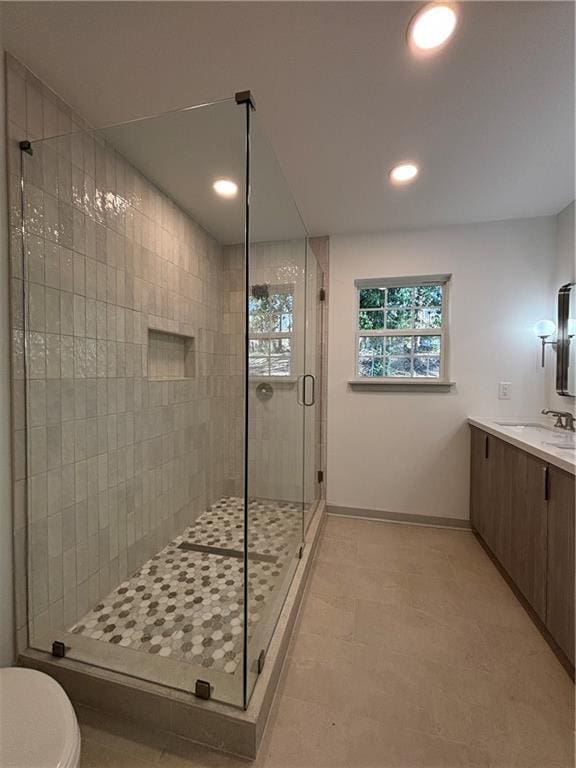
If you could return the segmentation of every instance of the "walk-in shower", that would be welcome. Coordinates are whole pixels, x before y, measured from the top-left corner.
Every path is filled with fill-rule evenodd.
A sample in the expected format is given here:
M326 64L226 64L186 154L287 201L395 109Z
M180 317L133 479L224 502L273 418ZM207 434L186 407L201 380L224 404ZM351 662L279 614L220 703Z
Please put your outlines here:
M306 540L306 528L321 496L321 361L323 275L276 159L259 126L249 93L236 98L93 131L72 126L55 136L21 144L22 219L12 230L21 233L22 259L13 266L14 305L25 309L13 324L15 393L21 392L25 469L15 481L26 499L28 647L246 708Z

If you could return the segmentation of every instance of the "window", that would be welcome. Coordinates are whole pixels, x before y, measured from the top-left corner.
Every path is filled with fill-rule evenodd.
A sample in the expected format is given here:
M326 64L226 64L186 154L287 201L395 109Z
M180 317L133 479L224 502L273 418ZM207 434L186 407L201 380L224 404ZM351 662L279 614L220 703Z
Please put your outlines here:
M293 336L294 296L293 285L276 285L253 285L249 302L249 325L250 329L249 350L249 374L255 376L291 376L291 371Z
M356 368L358 377L397 379L401 378L446 379L447 313L448 275L427 277L366 280L356 280L357 308Z

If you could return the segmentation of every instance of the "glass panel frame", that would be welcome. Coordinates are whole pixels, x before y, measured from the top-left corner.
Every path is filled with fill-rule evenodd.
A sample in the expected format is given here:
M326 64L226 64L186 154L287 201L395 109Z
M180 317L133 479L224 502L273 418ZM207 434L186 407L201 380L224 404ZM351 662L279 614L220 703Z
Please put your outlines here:
M78 130L31 143L32 154L21 152L22 220L22 296L23 380L25 389L26 527L28 535L27 604L30 647L51 653L53 641L64 642L68 659L193 693L196 678L210 681L213 699L244 708L244 631L241 604L238 608L242 644L234 671L225 670L229 648L216 658L197 638L225 634L201 615L212 596L196 589L194 569L217 562L223 571L232 563L233 589L243 590L242 560L203 553L181 533L194 525L194 515L212 510L212 485L219 486L219 475L229 464L224 441L221 468L206 463L202 473L195 469L182 446L195 454L218 440L217 431L227 419L226 412L216 407L201 436L194 418L202 413L199 403L188 409L184 389L195 394L211 376L223 375L208 345L210 331L188 322L189 305L163 299L162 292L179 297L175 269L193 293L193 280L205 276L207 297L216 296L220 283L209 276L212 269L221 269L211 234L132 164L135 180L130 193L123 173L130 162L121 156L107 134L150 128L150 121L183 127L213 120L235 141L225 147L232 154L239 148L238 166L244 174L246 139L242 110L229 99L97 130ZM146 376L145 338L140 321L163 332L178 332L171 314L163 327L156 326L163 309L183 312L184 335L198 341L194 377L168 376L153 381ZM140 628L137 619L130 636L140 633L141 649L129 648L128 635L111 619L104 622L99 636L96 616L89 632L73 631L93 607L104 618L130 611L121 601L159 591L144 598L149 612ZM173 615L182 635L177 654L169 653L167 629ZM195 491L193 499L186 498L176 489L163 496L164 484L173 476ZM92 566L103 557L113 557L117 548L123 565L112 560L96 574ZM179 578L159 583L167 571L180 562ZM163 250L165 265L152 247L144 251L148 236ZM43 391L46 416L40 422L37 392ZM133 484L134 471L146 474L146 482ZM141 381L132 386L130 379L141 364ZM63 598L52 599L53 590L64 583ZM104 233L104 239L88 239L89 230ZM187 232L183 223L189 216L195 232ZM153 603L173 602L161 613ZM133 414L145 402L146 418ZM143 285L144 269L150 269L149 286ZM161 514L152 507L152 498L166 511ZM237 513L242 522L245 508L242 499ZM152 535L154 519L163 534ZM118 526L120 507L123 511L123 531ZM188 596L169 588L177 583ZM164 424L177 436L163 435ZM55 444L58 452L62 463L55 465ZM193 546L180 553L180 542ZM135 271L127 281L127 264ZM166 151L180 143L166 142ZM211 621L219 616L217 603ZM113 642L101 642L107 633Z

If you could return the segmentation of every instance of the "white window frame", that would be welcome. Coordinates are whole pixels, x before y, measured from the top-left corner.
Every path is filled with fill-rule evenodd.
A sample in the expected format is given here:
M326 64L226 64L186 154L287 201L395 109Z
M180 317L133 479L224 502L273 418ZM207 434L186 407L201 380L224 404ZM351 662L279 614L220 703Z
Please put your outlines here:
M449 298L451 274L434 275L408 276L401 277L357 279L354 284L355 296L355 324L354 383L387 383L399 385L409 382L423 384L435 383L433 384L448 383L449 377ZM365 330L359 328L360 306L360 289L369 288L412 287L420 285L442 285L442 324L440 328L417 329L413 328ZM424 335L440 336L440 368L438 377L423 376L360 376L359 371L359 337L373 336L378 337L403 336L426 336Z
M289 339L290 343L289 364L289 372L285 374L261 373L254 373L250 372L250 354L248 360L249 378L279 379L284 381L289 380L294 376L293 372L294 362L294 336L296 318L295 307L295 284L291 283L281 283L279 284L268 284L269 292L278 294L282 293L291 295L292 299L292 322L291 331L269 332L263 332L261 333L250 330L249 341L283 339ZM270 354L268 358L270 370ZM250 310L248 305L248 311L250 315Z

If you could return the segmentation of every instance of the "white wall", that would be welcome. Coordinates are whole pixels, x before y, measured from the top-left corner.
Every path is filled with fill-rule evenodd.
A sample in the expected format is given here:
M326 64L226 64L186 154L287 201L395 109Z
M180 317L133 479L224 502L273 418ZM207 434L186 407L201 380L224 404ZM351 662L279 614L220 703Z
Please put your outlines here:
M576 281L575 254L575 203L573 202L556 216L556 252L550 292L550 299L551 309L547 317L557 322L557 291L563 284ZM575 398L556 395L556 380L555 376L556 354L549 348L547 352L546 363L548 386L548 393L549 407L559 410L570 410L574 412L576 405Z
M532 330L535 321L549 314L549 286L555 246L555 216L439 229L331 238L328 389L328 441L327 496L329 505L456 518L468 518L469 470L469 431L465 418L474 415L512 417L536 415L546 402L545 374L539 363L539 347ZM450 296L450 378L457 383L451 392L403 392L351 390L346 382L354 377L355 278L435 274L452 273ZM498 400L498 381L512 381L512 400Z
M0 526L0 667L11 664L14 660L13 571L12 543L13 533L11 484L10 423L10 369L9 346L9 266L7 216L5 111L5 74L4 51L0 42L0 330ZM2 21L0 15L0 35Z

